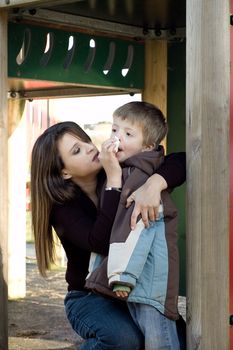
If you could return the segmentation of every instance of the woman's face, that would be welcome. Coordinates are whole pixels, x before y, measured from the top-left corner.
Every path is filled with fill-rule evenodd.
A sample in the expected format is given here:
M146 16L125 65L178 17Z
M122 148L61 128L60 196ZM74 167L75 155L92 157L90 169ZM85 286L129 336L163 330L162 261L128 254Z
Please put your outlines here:
M73 178L71 179L78 184L81 181L87 181L91 179L97 175L101 168L101 165L99 161L98 156L99 152L95 145L81 141L81 140L72 134L66 133L58 142L58 150L64 164L64 168L62 172L64 178L67 179Z

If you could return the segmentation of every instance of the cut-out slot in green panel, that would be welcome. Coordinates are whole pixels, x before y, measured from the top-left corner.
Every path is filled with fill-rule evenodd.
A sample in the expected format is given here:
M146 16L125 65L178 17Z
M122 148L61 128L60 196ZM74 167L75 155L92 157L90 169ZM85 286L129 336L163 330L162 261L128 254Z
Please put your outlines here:
M90 85L130 89L142 89L144 82L144 44L137 42L105 37L90 35L77 32L71 32L55 29L9 22L8 58L9 62L8 74L9 78L15 78L41 80L86 85Z

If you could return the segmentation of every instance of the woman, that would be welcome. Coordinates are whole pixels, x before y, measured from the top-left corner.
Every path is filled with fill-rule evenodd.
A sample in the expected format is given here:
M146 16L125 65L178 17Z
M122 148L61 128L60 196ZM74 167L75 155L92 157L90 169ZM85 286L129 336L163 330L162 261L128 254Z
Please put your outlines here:
M66 280L68 284L68 291L65 301L65 305L67 316L73 328L80 336L86 340L79 348L83 350L92 349L100 350L110 349L133 350L140 349L143 345L143 337L131 318L124 302L108 299L84 289L85 279L87 274L90 254L93 251L100 254L107 255L108 251L110 234L120 196L121 180L121 168L110 147L104 143L100 153L92 143L89 137L75 122L63 122L50 127L37 139L32 152L31 179L32 211L32 222L35 238L36 253L40 274L45 275L54 259L54 245L52 227L54 228L63 246L67 256L67 263ZM145 185L130 197L128 205L135 200L135 209L132 221L132 225L136 215L141 212L146 225L149 217L154 219L160 198L160 191L167 187L167 183L172 186L181 184L185 176L185 166L180 165L184 162L174 156L166 161L160 175L154 174ZM100 211L98 204L98 196L107 177L107 182ZM172 173L173 181L169 174L166 179L165 173ZM151 205L153 196L155 204Z

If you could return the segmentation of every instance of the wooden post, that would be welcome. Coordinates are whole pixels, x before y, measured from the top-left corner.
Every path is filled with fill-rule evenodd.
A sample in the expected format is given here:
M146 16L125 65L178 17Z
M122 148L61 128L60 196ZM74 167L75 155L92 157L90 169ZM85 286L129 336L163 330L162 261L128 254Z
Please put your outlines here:
M167 115L167 42L160 40L147 40L145 44L145 84L144 89L142 93L142 98L143 100L154 104L161 109L165 116Z
M8 299L24 298L26 294L26 264L25 260L26 254L26 179L26 171L27 167L26 160L26 123L25 118L22 118L25 104L25 100L8 100L8 184L8 239Z
M7 112L7 13L0 9L0 87L0 350L8 350L8 314L7 301L8 303L7 294L7 278L8 272L7 268L8 250L7 237L8 229L8 135Z
M233 71L231 68L230 77L230 158L229 156L230 162L230 234L229 241L230 259L229 257L230 264L230 268L229 270L230 274L229 278L230 290L229 296L230 296L229 308L230 318L230 349L233 349ZM232 65L233 59L233 27L231 24L230 29L230 60ZM232 14L233 8L233 0L230 0L230 11Z
M167 119L167 42L160 40L147 40L145 44L145 79L144 88L142 94L142 100L149 102L159 107ZM166 150L166 138L162 143Z
M229 79L230 73L229 54L229 0L188 0L187 5L186 36L187 42L186 118L187 162L187 286L187 315L188 349L217 350L229 350Z

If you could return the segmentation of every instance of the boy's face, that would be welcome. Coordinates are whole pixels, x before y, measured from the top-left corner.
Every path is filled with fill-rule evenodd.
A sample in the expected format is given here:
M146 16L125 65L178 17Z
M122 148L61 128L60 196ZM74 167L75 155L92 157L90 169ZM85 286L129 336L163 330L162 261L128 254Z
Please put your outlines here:
M120 139L120 143L117 154L116 153L119 162L123 162L128 158L134 155L143 151L148 150L148 148L143 146L143 137L142 128L139 124L130 122L126 120L124 120L119 117L114 117L113 120L112 131L111 136L116 136Z

